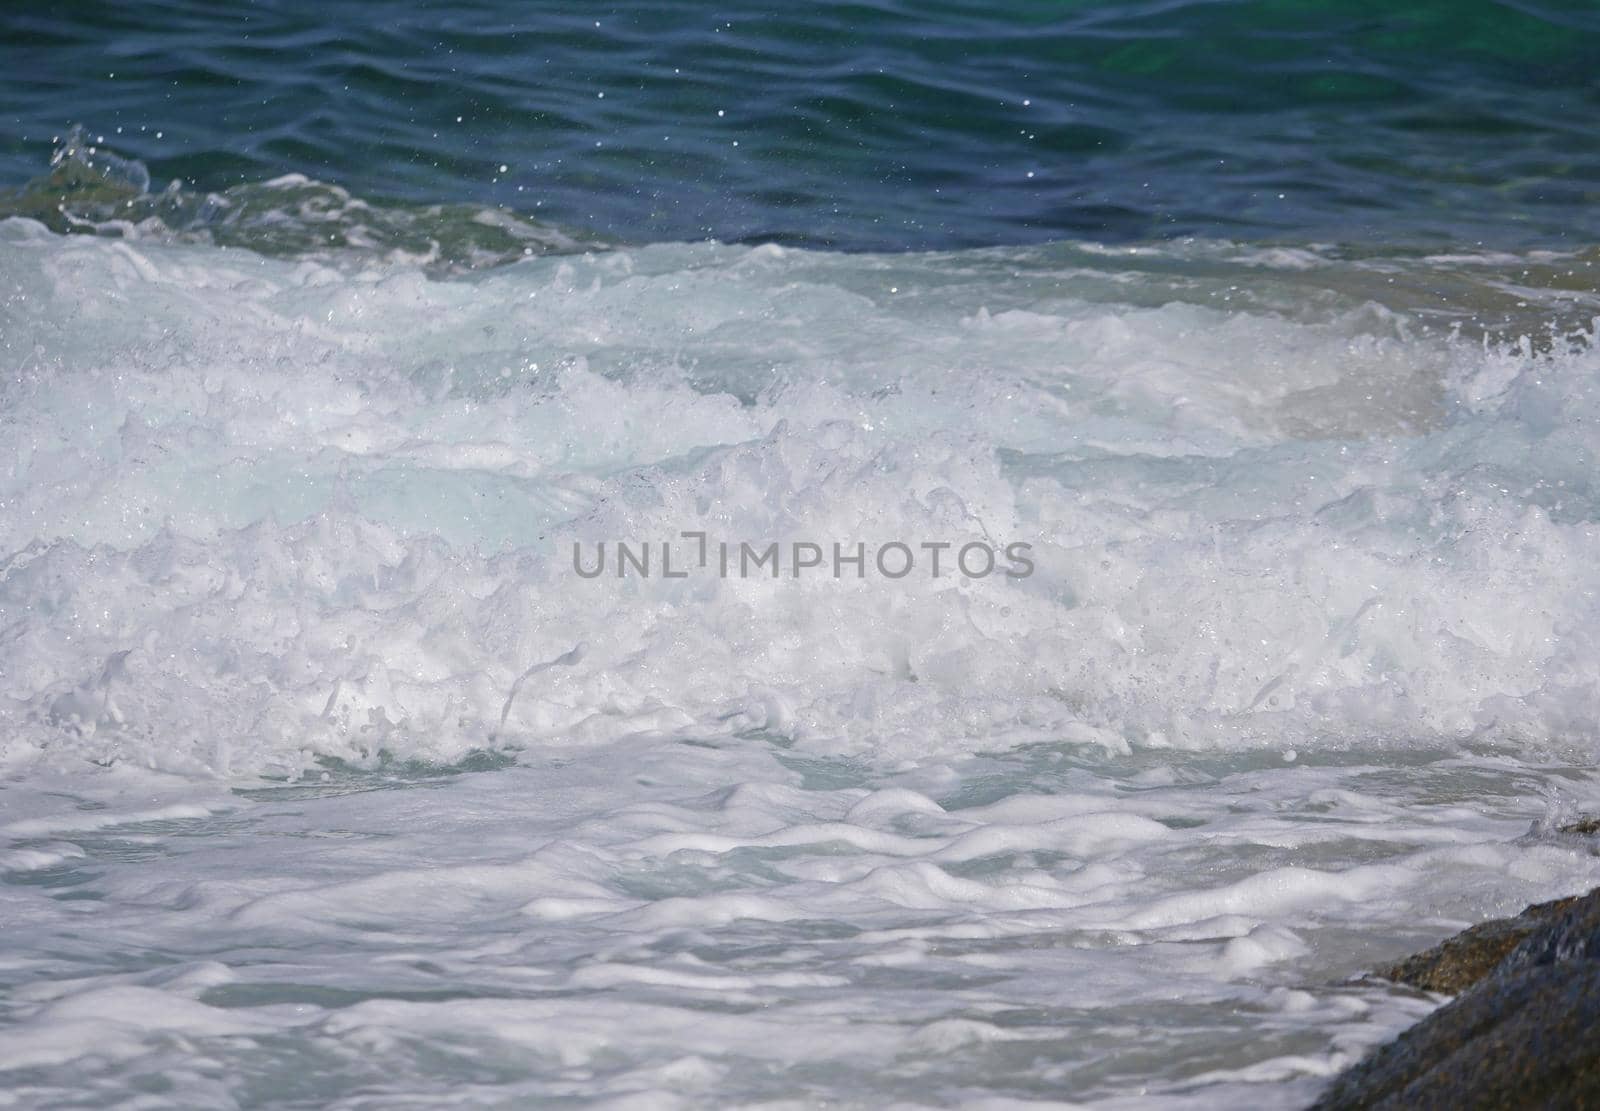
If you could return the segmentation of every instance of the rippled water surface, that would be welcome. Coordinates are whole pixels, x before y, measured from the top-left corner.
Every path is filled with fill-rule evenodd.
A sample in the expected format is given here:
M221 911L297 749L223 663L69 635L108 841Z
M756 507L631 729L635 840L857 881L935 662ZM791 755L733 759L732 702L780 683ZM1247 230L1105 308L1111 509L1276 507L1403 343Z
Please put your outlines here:
M1600 401L1596 10L1590 3L1246 3L566 7L519 4L9 5L0 29L0 1107L1293 1107L1438 1001L1359 977L1468 923L1600 883L1595 843L1559 827L1600 810ZM687 531L732 544L1030 546L1032 575L820 572L578 575L572 551L674 540Z
M966 246L1071 238L1126 240L1189 234L1345 241L1492 239L1497 245L1592 242L1600 225L1600 163L1592 120L1600 109L1600 10L1587 0L1327 0L1103 0L1067 3L600 4L270 1L238 8L176 0L139 4L10 5L0 16L0 70L10 75L0 115L0 176L25 180L73 122L146 162L161 184L176 177L210 191L296 171L370 196L505 205L572 227L641 243L679 238L762 239L851 249Z

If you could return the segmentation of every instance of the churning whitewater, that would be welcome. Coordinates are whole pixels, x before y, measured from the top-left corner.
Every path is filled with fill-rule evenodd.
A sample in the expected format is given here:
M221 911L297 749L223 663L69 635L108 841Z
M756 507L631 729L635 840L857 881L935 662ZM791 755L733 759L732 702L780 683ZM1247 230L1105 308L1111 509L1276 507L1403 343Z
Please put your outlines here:
M679 243L546 256L449 277L416 258L345 253L284 258L153 235L63 237L19 217L0 224L0 852L7 958L0 966L0 1104L407 1106L801 1104L1014 1106L1017 1100L1290 1106L1432 1003L1348 977L1480 916L1597 883L1600 861L1553 826L1600 801L1593 726L1600 709L1600 410L1593 253L1378 255L1194 241L1137 249L1074 244L887 256ZM576 575L573 547L672 542L687 532L749 543L1030 545L1030 575Z

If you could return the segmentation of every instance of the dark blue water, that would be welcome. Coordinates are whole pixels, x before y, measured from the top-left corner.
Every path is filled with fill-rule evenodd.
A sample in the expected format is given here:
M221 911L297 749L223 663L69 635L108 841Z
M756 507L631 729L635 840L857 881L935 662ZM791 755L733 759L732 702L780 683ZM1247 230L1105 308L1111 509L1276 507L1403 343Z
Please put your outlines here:
M1475 921L1600 884L1600 856L1559 827L1600 807L1600 0L1020 0L774 4L139 0L0 0L0 1106L42 1108L1305 1107L1335 1071L1431 1005L1363 974ZM846 251L656 242L710 237L850 248ZM581 581L571 558L611 544L608 575ZM650 574L622 574L620 545L658 553ZM696 533L737 565L694 567ZM1038 574L1010 577L1011 543L1028 544ZM969 547L1008 555L973 578ZM834 566L800 572L807 542Z
M1071 0L673 4L637 0L621 4L273 0L236 5L160 0L137 4L11 2L0 15L0 185L37 178L72 123L150 167L157 189L175 177L196 191L228 190L294 171L372 199L499 205L568 228L634 241L715 237L882 250L1081 238L1122 241L1195 234L1239 239L1580 245L1600 237L1600 8L1593 0Z

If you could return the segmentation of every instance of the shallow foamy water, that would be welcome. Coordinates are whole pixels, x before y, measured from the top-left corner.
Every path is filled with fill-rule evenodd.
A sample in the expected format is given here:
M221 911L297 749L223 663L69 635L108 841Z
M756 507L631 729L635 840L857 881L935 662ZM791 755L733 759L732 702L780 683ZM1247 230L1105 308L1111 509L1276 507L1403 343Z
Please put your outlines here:
M1186 243L1134 250L1069 245L889 257L682 244L543 258L444 281L394 259L270 259L217 246L59 236L14 219L0 225L0 705L0 1063L13 1104L367 1106L570 1104L1004 1105L1006 1100L1295 1106L1338 1067L1428 1009L1428 1000L1343 980L1476 919L1596 883L1600 859L1552 826L1597 805L1596 491L1592 255L1345 258L1335 251ZM572 545L673 540L686 530L733 542L1032 544L1033 575L793 576L579 577Z

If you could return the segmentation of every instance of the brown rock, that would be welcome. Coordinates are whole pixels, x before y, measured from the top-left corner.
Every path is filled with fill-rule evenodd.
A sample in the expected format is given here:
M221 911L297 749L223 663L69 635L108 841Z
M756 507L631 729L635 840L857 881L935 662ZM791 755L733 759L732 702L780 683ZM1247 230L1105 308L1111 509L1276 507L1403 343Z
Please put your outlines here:
M1519 917L1475 927L1440 946L1384 972L1404 982L1417 984L1477 982L1452 1001L1338 1077L1313 1107L1322 1111L1368 1108L1600 1108L1600 1040L1592 1035L1600 1021L1600 890L1588 894L1529 907ZM1501 955L1484 974L1482 967L1497 950Z
M1378 977L1425 990L1447 994L1459 994L1483 979L1519 944L1539 927L1583 897L1573 896L1527 907L1515 918L1497 919L1474 926L1430 949L1374 971Z

